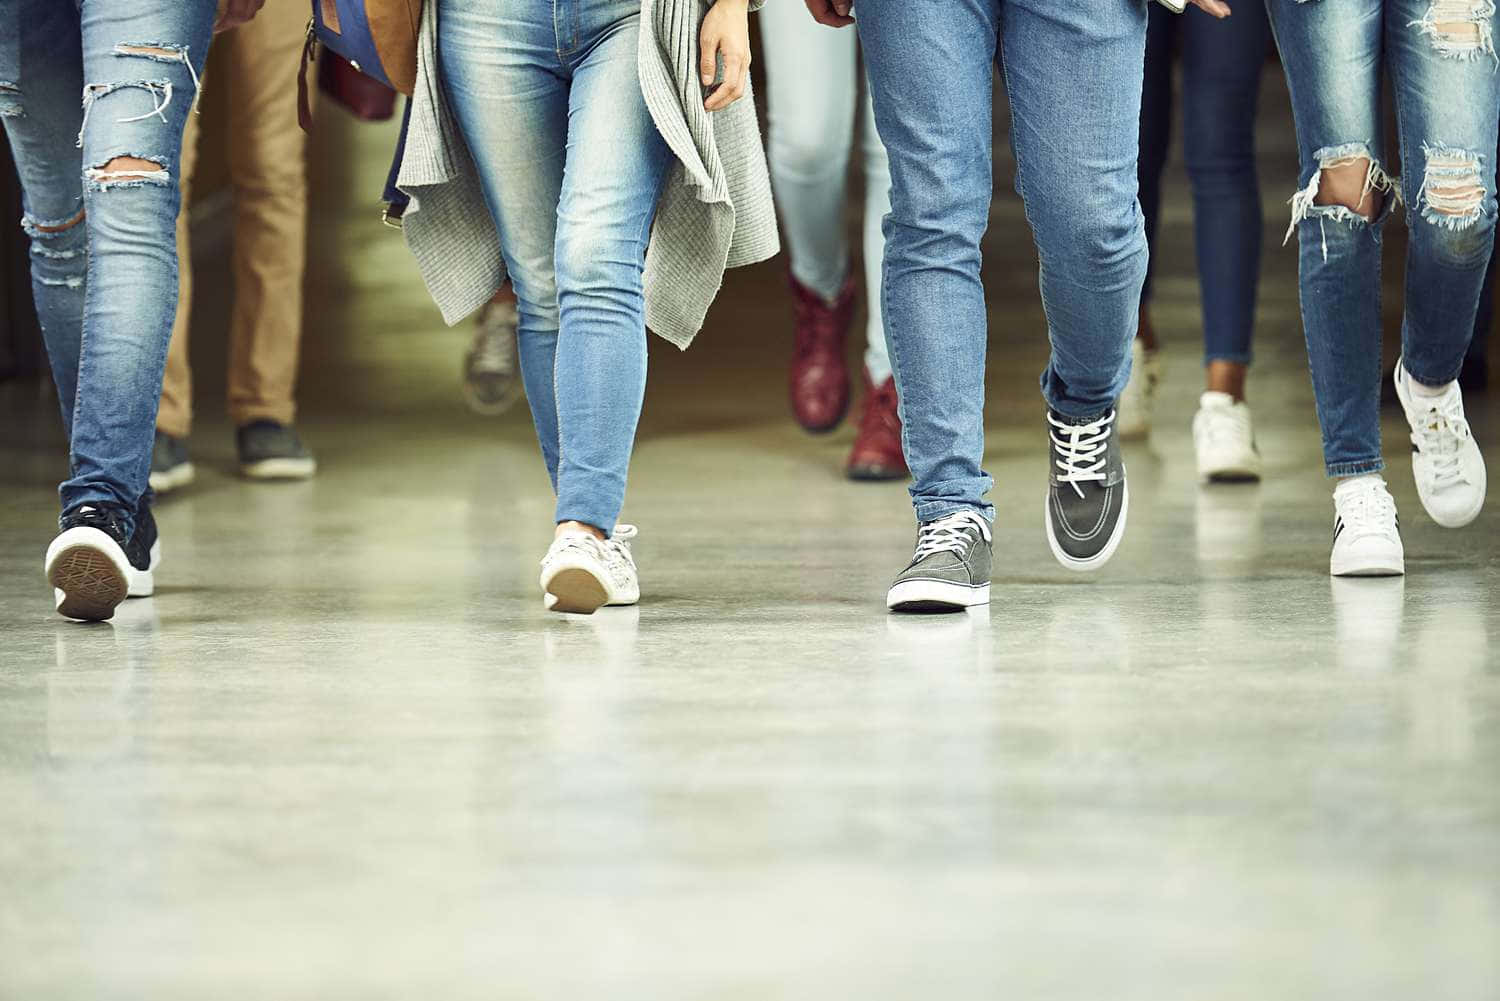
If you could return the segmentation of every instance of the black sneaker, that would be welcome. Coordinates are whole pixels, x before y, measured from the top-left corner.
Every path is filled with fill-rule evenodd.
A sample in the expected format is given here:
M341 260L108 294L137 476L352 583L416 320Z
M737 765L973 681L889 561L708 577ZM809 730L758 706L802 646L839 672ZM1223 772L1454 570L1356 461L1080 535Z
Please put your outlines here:
M928 612L955 611L989 602L992 555L992 533L988 522L976 512L962 511L920 526L913 559L898 576L888 592L888 608L895 611Z
M248 478L266 480L307 479L314 475L317 467L314 457L304 446L294 428L269 420L259 420L239 428L236 435L241 473Z
M69 618L94 621L112 618L115 608L128 596L148 596L154 591L154 567L161 554L154 518L144 501L137 510L137 525L133 533L127 537L120 509L107 506L85 505L59 519L60 533L48 548L44 565L47 579L53 587L57 612Z
M1121 457L1115 410L1095 420L1075 420L1049 410L1050 442L1049 484L1045 514L1047 537L1053 554L1063 566L1076 571L1090 571L1100 569L1114 554L1125 529L1129 502L1125 468Z
M165 494L190 484L195 476L195 468L190 459L185 439L176 438L158 430L155 434L149 480L150 487L156 494Z

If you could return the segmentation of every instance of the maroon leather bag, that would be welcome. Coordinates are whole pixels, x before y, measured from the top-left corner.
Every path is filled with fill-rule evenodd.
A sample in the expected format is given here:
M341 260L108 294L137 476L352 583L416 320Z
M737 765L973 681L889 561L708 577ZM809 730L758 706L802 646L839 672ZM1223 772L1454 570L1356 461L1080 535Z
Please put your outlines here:
M396 91L354 68L346 59L325 47L318 61L318 83L320 91L328 98L337 102L357 118L367 121L385 121L393 118L396 98Z

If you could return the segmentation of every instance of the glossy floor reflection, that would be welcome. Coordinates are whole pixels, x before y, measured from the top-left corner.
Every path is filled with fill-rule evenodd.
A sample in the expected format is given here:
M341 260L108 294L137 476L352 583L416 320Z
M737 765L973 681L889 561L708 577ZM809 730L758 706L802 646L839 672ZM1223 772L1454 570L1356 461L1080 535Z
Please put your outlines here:
M1000 511L994 605L962 616L895 618L882 611L883 588L910 549L912 526L901 485L851 485L837 475L851 431L813 439L793 429L781 395L788 336L777 264L732 276L705 340L686 356L653 344L651 387L626 517L639 524L644 603L582 619L545 614L535 584L552 506L524 413L487 423L462 411L456 381L466 331L441 330L395 243L364 206L323 199L317 317L307 348L305 433L324 471L305 485L247 485L232 477L230 433L208 403L194 443L201 482L159 509L167 554L155 599L128 602L108 625L57 620L40 573L62 455L50 401L6 386L0 545L0 998L271 998L950 999L1483 1001L1500 986L1500 548L1496 503L1467 531L1444 532L1419 513L1395 415L1385 429L1408 551L1408 578L1333 582L1326 576L1330 515L1290 278L1295 255L1268 238L1263 320L1252 392L1268 476L1261 487L1197 487L1188 430L1199 380L1188 217L1179 176L1157 312L1170 341L1157 432L1127 452L1133 495L1130 535L1105 573L1079 578L1054 564L1041 534L1044 432L1034 381L1045 347L1015 199L999 199L988 265L993 305L989 466ZM1470 416L1500 463L1500 416L1492 399L1475 398ZM340 126L322 141L372 151L388 136ZM1267 193L1289 185L1284 139L1265 162ZM206 295L195 356L212 359L215 296ZM357 190L368 178L322 167L324 191ZM1268 193L1268 230L1283 225Z

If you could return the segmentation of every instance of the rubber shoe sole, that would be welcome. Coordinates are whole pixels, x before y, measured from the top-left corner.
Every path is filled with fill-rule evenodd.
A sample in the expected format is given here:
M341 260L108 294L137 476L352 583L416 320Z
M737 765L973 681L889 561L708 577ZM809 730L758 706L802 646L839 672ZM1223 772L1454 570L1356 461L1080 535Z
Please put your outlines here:
M552 611L579 614L592 614L608 602L607 586L588 570L580 567L565 567L556 571L543 583L544 591L554 599L548 608Z
M159 494L166 494L191 484L195 478L195 468L192 462L183 462L167 470L151 472L149 476L149 484L152 490Z
M1059 563L1067 569L1077 572L1092 572L1101 569L1113 556L1123 537L1128 519L1129 503L1128 481L1122 484L1120 513L1110 537L1101 551L1092 557L1080 560L1065 553L1058 544L1054 534L1051 516L1050 491L1044 499L1044 529L1050 549Z
M79 527L60 534L48 548L45 561L45 575L53 589L58 613L68 618L86 621L104 621L113 617L116 607L130 594L132 573L141 574L133 569L120 546L105 533L95 528ZM148 589L153 583L149 570L144 572Z
M1383 577L1404 575L1404 551L1386 546L1374 549L1334 552L1330 558L1330 575L1336 577Z
M240 466L241 474L248 479L265 481L286 480L301 480L308 479L315 475L317 468L316 460L311 457L295 458L269 458L255 462L242 462Z
M901 612L949 612L990 603L990 584L976 585L966 585L945 581L916 579L897 582L889 589L887 599L887 610Z

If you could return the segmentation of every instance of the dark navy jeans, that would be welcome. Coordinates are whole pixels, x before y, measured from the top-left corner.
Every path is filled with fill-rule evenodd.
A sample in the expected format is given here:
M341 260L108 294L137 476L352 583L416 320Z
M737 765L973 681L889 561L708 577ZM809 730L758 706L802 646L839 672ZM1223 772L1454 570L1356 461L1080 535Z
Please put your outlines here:
M1174 46L1181 49L1183 150L1193 195L1195 244L1201 296L1205 363L1216 360L1250 363L1262 237L1262 203L1256 175L1254 127L1260 82L1272 38L1265 10L1259 2L1240 2L1229 19L1218 20L1193 7L1178 16L1158 5L1150 6L1140 129L1140 196L1148 241L1155 249L1161 204L1161 176L1167 157L1173 112L1172 59ZM1150 271L1142 300L1151 295Z

